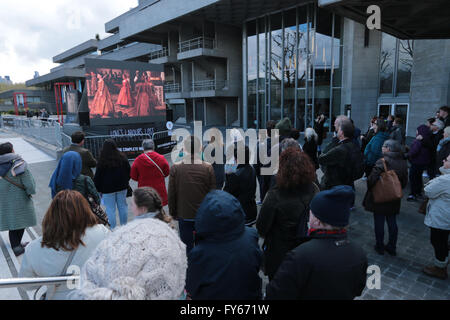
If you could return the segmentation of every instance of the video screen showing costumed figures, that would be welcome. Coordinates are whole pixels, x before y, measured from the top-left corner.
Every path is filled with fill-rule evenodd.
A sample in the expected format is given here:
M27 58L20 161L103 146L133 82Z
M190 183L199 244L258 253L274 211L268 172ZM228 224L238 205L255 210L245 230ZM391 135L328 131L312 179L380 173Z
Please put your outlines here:
M163 84L164 78L163 66L145 63L116 61L94 59L86 59L86 87L90 116L91 124L112 124L165 121L166 115L166 106L164 100Z

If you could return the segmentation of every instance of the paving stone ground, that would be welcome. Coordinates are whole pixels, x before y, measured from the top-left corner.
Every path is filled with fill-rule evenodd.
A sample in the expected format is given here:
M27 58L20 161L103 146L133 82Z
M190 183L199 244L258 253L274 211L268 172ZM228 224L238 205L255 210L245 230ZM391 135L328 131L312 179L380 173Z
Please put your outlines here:
M373 215L363 209L361 205L366 189L366 182L360 179L356 184L356 201L355 210L351 212L349 231L349 239L358 244L365 250L370 265L377 265L381 271L381 289L365 289L361 297L356 299L371 300L450 300L450 280L440 280L423 274L421 270L425 266L434 262L434 252L429 239L429 228L423 224L424 215L418 213L419 202L406 202L408 187L405 191L400 213L397 217L399 231L397 249L397 256L393 257L386 253L380 257L373 249L375 242L373 223ZM38 193L33 197L39 224L34 228L38 234L42 234L40 225L50 202L50 192L48 185L51 175L56 166L56 160L30 164L30 169L36 181ZM263 292L268 280L263 274ZM131 187L136 188L136 183L131 180ZM387 243L387 225L385 231L385 240ZM131 212L129 212L129 220L133 219ZM5 135L0 132L0 137L5 137ZM322 175L319 169L318 174Z

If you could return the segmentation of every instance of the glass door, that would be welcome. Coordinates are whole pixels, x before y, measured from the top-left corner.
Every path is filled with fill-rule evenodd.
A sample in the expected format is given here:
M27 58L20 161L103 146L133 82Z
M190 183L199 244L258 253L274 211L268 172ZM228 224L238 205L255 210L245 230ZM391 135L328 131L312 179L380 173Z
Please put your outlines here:
M379 104L378 107L378 117L383 117L383 119L387 119L388 115L393 115L394 117L398 117L402 119L402 127L407 136L408 132L407 130L408 126L409 106L409 104L405 103L404 103L394 103L390 104Z
M402 123L403 133L404 131L407 137L408 134L408 130L407 132L408 125L409 105L410 104L394 104L393 107L394 107L393 114L396 117L398 117L402 119Z
M381 104L379 105L378 106L378 117L382 117L383 119L387 119L388 115L393 114L393 104Z

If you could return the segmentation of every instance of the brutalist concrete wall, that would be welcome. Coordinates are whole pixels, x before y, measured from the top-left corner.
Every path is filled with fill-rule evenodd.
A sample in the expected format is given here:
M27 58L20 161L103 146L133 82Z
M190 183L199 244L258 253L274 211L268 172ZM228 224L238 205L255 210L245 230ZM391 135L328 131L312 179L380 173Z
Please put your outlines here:
M450 40L416 40L414 43L414 51L413 55L414 61L412 70L411 83L410 106L408 126L408 134L413 137L418 126L425 123L426 119L435 115L435 111L441 106L449 104L450 84Z
M381 44L381 32L375 30L369 32L369 40L367 48L364 46L365 42L365 26L346 18L344 22L343 85L341 99L341 114L344 114L344 106L351 103L351 116L357 126L363 131L367 128L369 119L376 114L379 86L379 59Z

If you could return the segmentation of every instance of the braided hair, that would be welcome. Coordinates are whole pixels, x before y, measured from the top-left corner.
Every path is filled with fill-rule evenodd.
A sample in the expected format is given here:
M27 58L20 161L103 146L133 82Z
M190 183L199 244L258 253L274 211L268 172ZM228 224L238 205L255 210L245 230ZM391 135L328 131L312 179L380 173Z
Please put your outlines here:
M166 214L163 208L162 202L160 197L156 190L150 187L141 187L133 191L133 196L136 206L142 208L146 208L147 212L157 212L156 218L167 223L172 223L172 218L167 214Z

